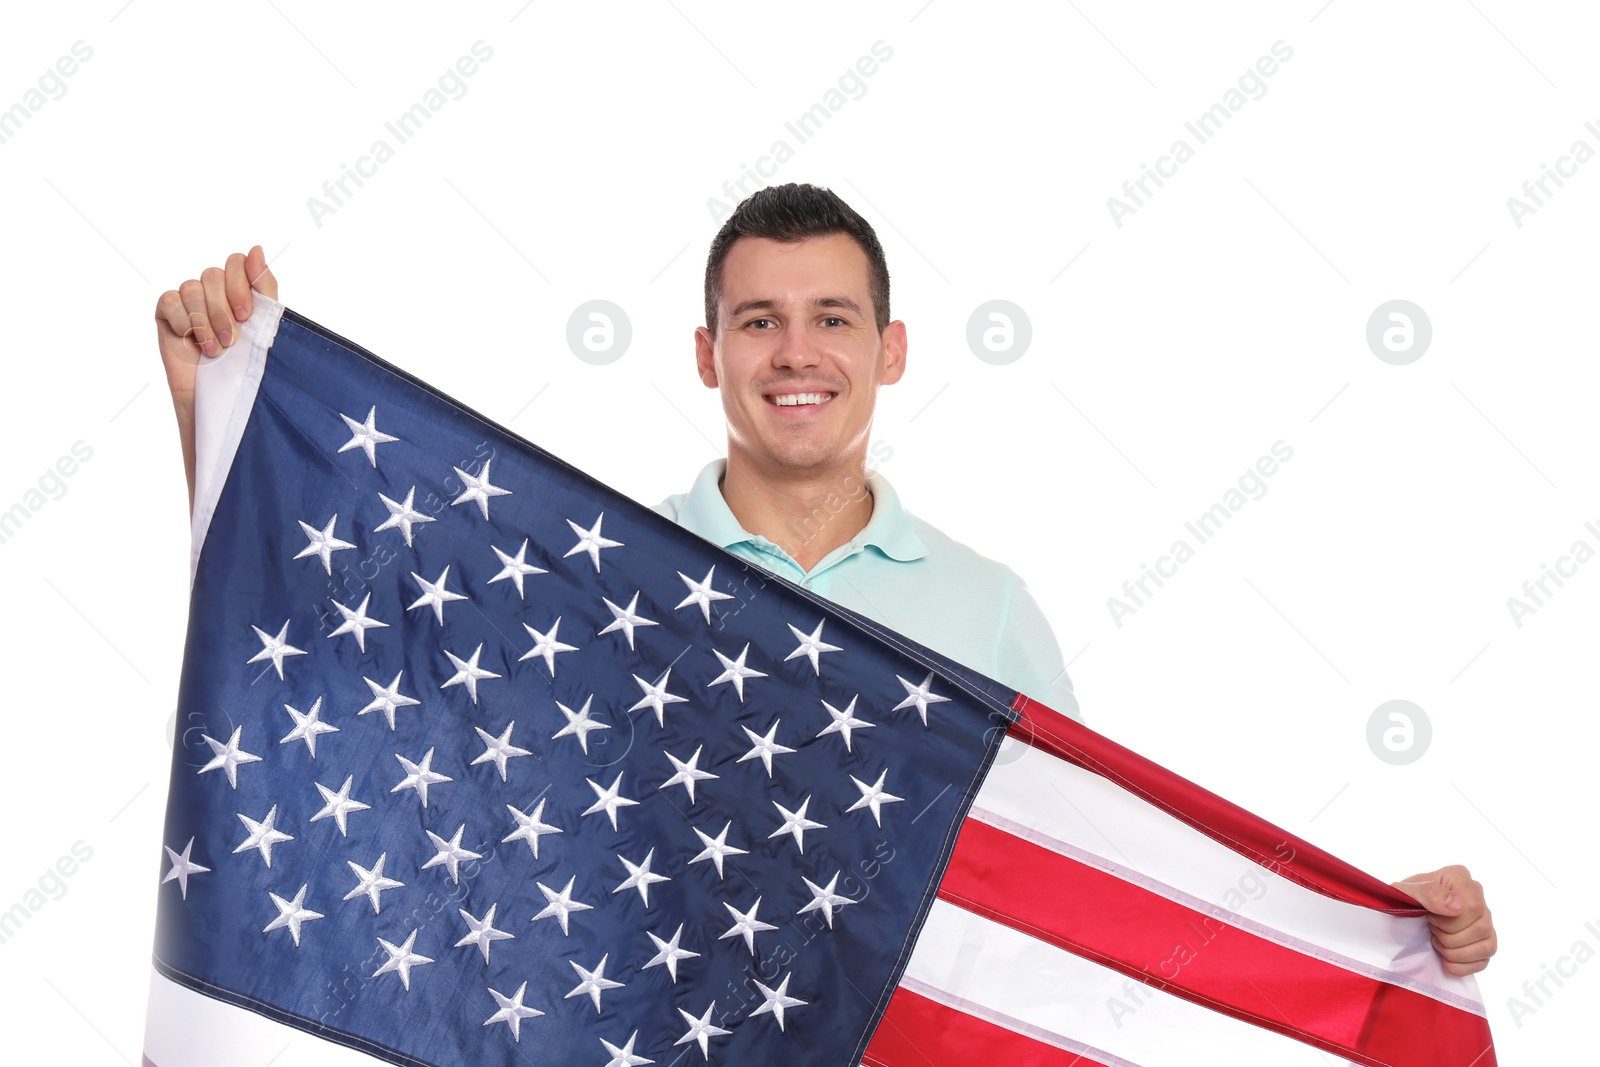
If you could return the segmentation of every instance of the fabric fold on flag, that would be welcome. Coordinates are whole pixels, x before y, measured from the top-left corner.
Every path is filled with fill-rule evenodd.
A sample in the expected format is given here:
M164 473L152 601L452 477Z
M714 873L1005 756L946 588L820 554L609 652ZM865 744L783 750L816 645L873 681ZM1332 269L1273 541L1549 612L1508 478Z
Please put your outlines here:
M1232 1063L1487 1067L1495 1060L1476 984L1442 972L1419 909L1396 890L992 679L723 551L296 311L260 294L236 344L199 368L190 611L164 835L145 1053L152 1067L262 1067L279 1054L311 1066L558 1063L634 1067L645 1063L1163 1065L1225 1058Z

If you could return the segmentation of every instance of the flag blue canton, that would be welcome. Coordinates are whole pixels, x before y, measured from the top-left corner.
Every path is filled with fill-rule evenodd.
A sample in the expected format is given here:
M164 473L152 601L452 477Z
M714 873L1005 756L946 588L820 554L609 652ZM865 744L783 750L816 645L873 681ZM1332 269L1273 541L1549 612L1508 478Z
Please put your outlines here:
M155 966L175 981L398 1063L450 1064L715 1062L855 1064L898 979L969 803L1000 739L1013 693L696 537L294 312L285 310L196 564L163 853Z

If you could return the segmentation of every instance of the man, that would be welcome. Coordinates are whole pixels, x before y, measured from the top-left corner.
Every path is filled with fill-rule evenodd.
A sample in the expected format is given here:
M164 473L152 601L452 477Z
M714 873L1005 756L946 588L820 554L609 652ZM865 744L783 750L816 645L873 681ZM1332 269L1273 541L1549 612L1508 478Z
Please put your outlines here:
M688 493L667 498L655 510L734 553L880 622L1067 715L1079 711L1053 632L1020 578L906 512L887 480L865 468L878 387L897 383L906 368L906 324L889 320L889 282L884 253L872 227L830 190L791 184L761 190L742 202L713 241L706 272L706 326L695 330L696 364L702 383L721 392L728 432L728 457L706 465ZM277 284L258 245L161 295L156 310L159 343L178 420L192 507L195 463L193 395L196 364L231 344L252 309L251 286L276 300ZM1462 866L1450 866L1396 883L1429 910L1435 947L1452 975L1483 970L1498 945L1481 887Z

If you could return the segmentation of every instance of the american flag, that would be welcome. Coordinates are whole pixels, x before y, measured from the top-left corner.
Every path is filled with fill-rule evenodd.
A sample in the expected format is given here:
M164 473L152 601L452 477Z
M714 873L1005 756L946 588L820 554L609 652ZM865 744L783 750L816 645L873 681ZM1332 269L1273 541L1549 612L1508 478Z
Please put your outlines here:
M1476 987L1441 972L1416 907L1392 889L989 679L720 550L279 303L259 295L241 341L200 370L191 608L162 858L145 1062L161 1067L290 1063L513 1064L1142 1064L1189 1063L1214 1042L1232 1063L1323 1063L1327 1051L1359 1064L1492 1064Z

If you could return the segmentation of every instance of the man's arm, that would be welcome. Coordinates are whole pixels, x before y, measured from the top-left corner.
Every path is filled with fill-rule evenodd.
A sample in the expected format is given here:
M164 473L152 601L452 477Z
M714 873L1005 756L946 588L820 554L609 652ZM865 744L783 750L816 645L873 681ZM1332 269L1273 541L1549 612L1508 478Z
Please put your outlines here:
M1064 715L1082 721L1078 701L1053 629L1022 579L1010 572L1007 604L998 638L996 679Z
M193 507L196 457L194 397L196 370L202 358L214 358L238 339L237 323L247 320L253 310L253 288L276 300L278 283L267 266L263 250L258 244L247 253L230 254L224 268L212 267L160 296L155 312L159 346L178 423L191 511Z

